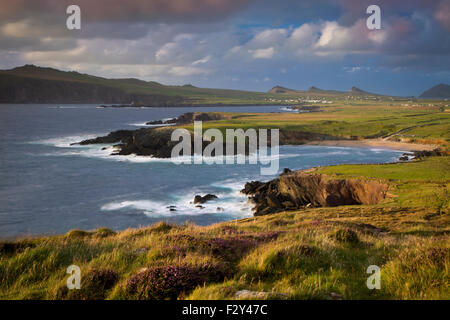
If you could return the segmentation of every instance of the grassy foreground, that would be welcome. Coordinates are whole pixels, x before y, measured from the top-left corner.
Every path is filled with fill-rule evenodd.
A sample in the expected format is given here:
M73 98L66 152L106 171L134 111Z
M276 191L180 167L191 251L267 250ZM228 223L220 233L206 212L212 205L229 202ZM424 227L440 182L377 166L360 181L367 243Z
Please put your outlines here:
M314 208L263 216L202 227L188 224L177 226L162 223L148 227L115 232L104 228L89 232L74 229L65 235L22 240L0 243L0 299L235 299L237 291L248 290L254 293L240 298L279 299L450 299L450 267L449 157L437 157L400 164L374 165L345 165L320 168L315 170L334 176L365 177L386 180L390 186L389 196L382 203L372 206L348 206L332 208ZM66 268L71 264L79 265L82 274L81 289L68 291ZM367 269L371 264L381 267L381 290L369 290L366 285Z

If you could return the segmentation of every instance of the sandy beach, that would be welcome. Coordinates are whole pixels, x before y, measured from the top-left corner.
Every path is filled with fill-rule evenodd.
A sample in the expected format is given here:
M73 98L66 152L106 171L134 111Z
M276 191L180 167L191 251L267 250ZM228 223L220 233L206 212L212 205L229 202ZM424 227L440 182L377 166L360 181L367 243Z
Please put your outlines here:
M312 141L307 143L307 145L333 146L342 147L371 147L384 148L396 150L411 151L432 150L438 147L435 145L421 144L417 144L401 142L390 141L379 139L367 139L365 140L334 140Z

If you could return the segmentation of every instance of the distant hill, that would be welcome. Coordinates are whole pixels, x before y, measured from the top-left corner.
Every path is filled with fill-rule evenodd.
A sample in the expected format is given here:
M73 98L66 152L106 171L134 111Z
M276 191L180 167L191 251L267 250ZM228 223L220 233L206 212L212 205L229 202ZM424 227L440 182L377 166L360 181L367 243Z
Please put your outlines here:
M356 87L352 87L349 91L350 94L357 95L375 95L377 94L370 93L366 91L360 89Z
M26 65L9 70L0 70L0 103L94 103L117 104L129 104L153 106L168 106L210 104L220 103L235 104L253 104L262 102L265 94L261 93L235 90L198 88L192 85L174 86L168 86L152 81L145 81L133 78L119 79L109 79L71 71L72 72L63 71L52 68L41 67L33 65Z
M280 86L276 86L267 92L273 94L279 93L296 94L301 94L303 95L308 94L312 94L320 96L339 95L348 96L348 95L371 96L378 96L378 94L371 93L360 89L356 87L353 87L347 92L335 90L328 90L322 89L312 86L306 90L300 90L288 89Z
M312 86L306 91L316 93L322 92L326 91L313 86Z
M291 89L290 89L283 87L279 86L276 86L274 87L267 92L271 94L284 93L296 93L299 91Z
M450 85L444 84L439 84L423 92L419 97L424 98L450 98Z

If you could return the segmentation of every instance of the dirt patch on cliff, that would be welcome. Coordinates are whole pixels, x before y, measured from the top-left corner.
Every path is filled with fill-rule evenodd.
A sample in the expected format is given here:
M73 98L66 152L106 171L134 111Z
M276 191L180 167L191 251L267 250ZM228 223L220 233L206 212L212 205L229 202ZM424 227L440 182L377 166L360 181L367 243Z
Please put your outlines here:
M300 171L283 174L277 179L272 180L266 183L256 181L248 182L242 192L251 196L251 200L255 203L254 211L256 215L261 215L289 210L294 210L306 207L328 207L346 205L376 204L385 198L388 188L387 184L379 181L371 180L347 179L331 179L327 176L322 174L308 174Z

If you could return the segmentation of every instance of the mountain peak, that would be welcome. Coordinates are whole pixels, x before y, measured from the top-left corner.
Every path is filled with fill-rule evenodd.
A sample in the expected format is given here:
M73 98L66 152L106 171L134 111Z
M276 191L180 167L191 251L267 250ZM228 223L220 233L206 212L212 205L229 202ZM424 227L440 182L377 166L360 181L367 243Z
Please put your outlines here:
M279 93L291 93L296 92L296 90L290 89L280 86L276 85L278 86L275 86L267 92L272 94Z
M314 86L312 86L306 91L311 92L318 92L325 91Z
M351 93L367 93L367 92L354 86L348 91Z

